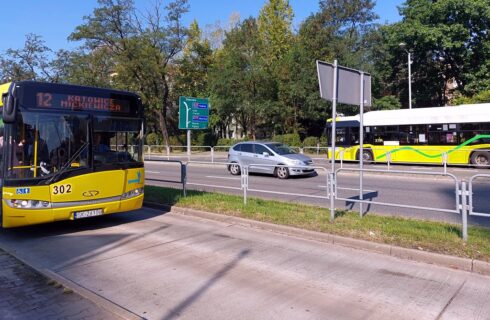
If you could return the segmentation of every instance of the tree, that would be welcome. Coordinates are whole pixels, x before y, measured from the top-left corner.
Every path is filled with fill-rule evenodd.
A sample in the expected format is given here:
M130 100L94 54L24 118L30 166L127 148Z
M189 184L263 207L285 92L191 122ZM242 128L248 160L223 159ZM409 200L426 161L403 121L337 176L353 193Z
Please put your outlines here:
M246 134L255 140L258 127L263 124L265 119L264 114L268 103L273 97L274 91L270 89L273 85L271 76L262 66L260 57L262 53L261 42L259 37L257 24L255 18L247 18L239 26L228 32L224 44L223 49L218 52L210 76L210 84L214 105L219 109L218 113L227 117L227 126L234 118Z
M378 26L373 22L377 17L373 12L374 3L370 0L331 0L327 1L320 1L320 11L309 16L300 26L299 32L291 48L281 61L279 89L280 106L289 106L284 108L286 112L282 117L282 123L294 123L295 130L305 135L314 136L319 136L323 131L326 119L331 116L329 105L319 97L318 81L315 60L321 60L332 61L339 58L339 64L366 71L372 71L371 55L371 48L368 41ZM343 107L342 111L355 112L352 107ZM294 115L294 122L287 119Z
M85 42L85 48L92 52L99 50L108 50L112 57L114 62L111 74L118 74L112 81L114 86L140 92L144 103L147 107L147 116L156 116L164 139L164 144L169 144L168 126L177 121L171 115L171 111L176 108L176 103L171 100L173 62L175 58L182 50L187 32L181 21L182 17L188 10L187 0L175 0L163 7L161 3L156 3L152 11L140 16L134 8L133 0L99 0L99 7L95 9L92 15L85 17L85 24L78 26L70 36L70 40L81 40Z
M292 28L291 28L293 16L293 12L288 0L269 0L261 10L257 22L258 26L259 36L263 45L263 57L266 66L274 66L288 51L291 47L293 39Z
M406 71L407 62L406 55L397 45L401 42L405 42L413 54L412 70L413 80L412 88L416 106L443 105L448 102L450 92L449 83L455 83L458 91L465 95L470 95L482 90L490 88L489 72L490 68L490 7L487 0L469 0L465 1L451 0L408 0L400 8L400 13L403 18L401 22L384 27L383 32L390 55L390 66L394 72L389 75L384 72L387 78L383 81L397 83L392 93L401 90L406 93L407 83L400 79L406 79Z
M30 33L26 35L26 40L23 49L8 49L3 57L0 57L0 78L3 82L21 80L32 80L58 82L63 69L58 65L62 58L64 51L57 52L54 59L52 50L47 47L41 36Z

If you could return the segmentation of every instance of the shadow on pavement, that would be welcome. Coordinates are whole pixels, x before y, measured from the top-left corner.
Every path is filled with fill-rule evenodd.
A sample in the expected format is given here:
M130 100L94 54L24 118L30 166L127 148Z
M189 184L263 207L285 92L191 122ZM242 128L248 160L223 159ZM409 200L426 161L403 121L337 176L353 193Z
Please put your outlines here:
M186 298L179 304L175 307L171 309L166 316L161 319L164 320L169 320L174 319L180 317L181 313L190 306L196 301L208 290L218 281L226 275L230 271L243 259L250 254L251 250L249 249L245 249L240 252L234 259L217 272L205 283Z

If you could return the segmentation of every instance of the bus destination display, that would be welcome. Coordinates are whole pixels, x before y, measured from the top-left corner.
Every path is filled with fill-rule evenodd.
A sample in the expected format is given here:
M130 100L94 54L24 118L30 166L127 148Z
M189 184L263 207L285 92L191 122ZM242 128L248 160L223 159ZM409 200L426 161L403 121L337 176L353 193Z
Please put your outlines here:
M126 100L106 98L102 97L65 94L52 93L38 92L36 95L36 106L40 108L56 108L73 110L96 111L101 111L119 113L128 113L130 110L130 102Z

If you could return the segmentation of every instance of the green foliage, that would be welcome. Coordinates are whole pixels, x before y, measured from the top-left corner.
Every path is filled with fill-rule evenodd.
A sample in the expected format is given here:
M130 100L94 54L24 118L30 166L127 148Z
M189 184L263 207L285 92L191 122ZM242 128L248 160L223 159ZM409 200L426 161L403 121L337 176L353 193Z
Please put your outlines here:
M301 146L301 141L300 137L298 133L293 133L291 134L277 135L273 137L273 141L280 142L290 146Z
M160 145L163 138L156 133L154 132L152 132L146 135L146 144L149 145Z
M217 138L216 137L212 132L208 131L202 131L204 132L199 131L196 138L193 142L194 145L203 146L215 146L217 142Z
M290 48L292 44L293 37L291 25L292 25L293 13L292 8L287 0L269 0L260 11L258 22L258 30L260 38L264 46L263 49L263 57L267 68L273 71L277 62L279 61Z
M324 136L325 120L331 117L331 104L319 98L316 59L331 62L336 58L340 65L370 72L372 76L373 110L395 109L408 106L408 49L412 57L412 101L414 106L446 105L451 96L461 96L453 101L457 104L487 102L490 88L490 7L487 0L407 0L400 7L401 21L380 26L373 10L375 0L319 0L319 10L301 22L297 31L292 30L293 11L287 0L266 0L258 15L241 21L235 17L229 28L218 26L206 37L195 20L189 27L183 27L182 18L189 8L187 0L175 0L157 4L145 14L135 8L133 0L99 0L98 5L71 34L70 39L81 42L81 47L71 51L64 50L54 53L39 36L28 34L23 49L8 49L0 58L0 77L3 81L31 79L124 89L140 93L146 109L147 131L161 134L162 144L181 145L186 143L178 127L178 96L209 97L211 102L210 131L220 137L229 136L229 131L236 128L249 139L294 134L320 137L323 147L327 144ZM195 143L211 144L214 140L211 135L195 135ZM338 105L339 112L349 115L359 112L355 106ZM298 139L288 138L287 144L300 145ZM405 49L400 48L401 41L406 43Z
M378 99L374 98L373 103L372 110L392 110L399 109L401 108L401 104L398 98L392 95L388 95Z
M47 47L44 40L38 35L30 33L26 35L26 39L23 48L19 49L8 49L0 58L0 82L16 81L23 80L33 80L42 81L59 82L65 70L63 63L65 57L66 51L61 50L53 56L53 51Z
M216 145L219 146L231 146L239 142L243 141L247 141L249 139L235 139L223 138L219 138L217 141Z
M183 135L178 135L170 136L169 139L169 145L172 146L181 146L186 145L186 134L181 134Z
M172 97L174 87L168 82L173 79L171 61L182 51L187 31L183 26L182 19L183 14L188 11L187 0L176 0L169 2L163 9L161 3L157 3L154 11L150 11L146 16L142 17L140 11L136 10L132 0L98 0L99 5L90 16L85 17L84 24L78 26L70 36L70 40L83 41L84 47L90 54L96 54L101 50L107 50L105 54L109 60L112 77L109 82L112 86L138 92L148 109L147 115L154 117L164 138L164 144L168 144L169 128L176 127L176 105ZM93 59L88 57L88 65ZM86 58L82 56L82 61Z
M462 96L455 99L454 100L454 105L468 104L485 103L490 103L490 90L488 90L479 93L471 97L466 97Z
M400 42L406 43L405 50L411 51L413 59L412 68L412 89L415 106L430 106L447 104L449 96L453 90L447 85L451 82L457 84L457 90L464 95L471 95L479 91L490 88L489 72L490 68L490 8L488 0L442 0L438 1L426 0L411 0L404 3L400 8L401 22L386 26L382 30L385 44L382 51L374 58L381 59L388 59L383 65L383 82L393 84L390 94L397 94L402 91L401 101L408 101L407 92L407 53L398 46Z
M316 147L319 142L319 138L318 137L314 137L310 136L311 137L306 137L303 141L303 147Z

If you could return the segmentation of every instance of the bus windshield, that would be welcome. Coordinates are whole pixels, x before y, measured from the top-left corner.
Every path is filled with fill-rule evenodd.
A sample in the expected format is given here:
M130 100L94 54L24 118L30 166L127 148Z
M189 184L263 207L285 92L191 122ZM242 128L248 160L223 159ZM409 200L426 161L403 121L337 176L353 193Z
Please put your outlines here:
M23 112L16 124L12 129L11 138L8 142L9 153L10 157L7 160L7 171L6 178L19 179L37 178L50 175L58 171L88 140L88 115L69 115L51 114L32 112ZM80 153L80 157L72 163L73 168L88 167L88 153Z
M137 146L141 143L139 135L141 128L137 120L106 118L95 122L95 128L102 138L95 138L90 131L90 117L86 114L30 112L24 110L12 130L7 146L10 149L6 175L7 179L36 179L53 176L61 170L66 171L88 169L91 165L98 166L117 165L123 163L141 161ZM100 149L101 143L106 143L106 149Z

